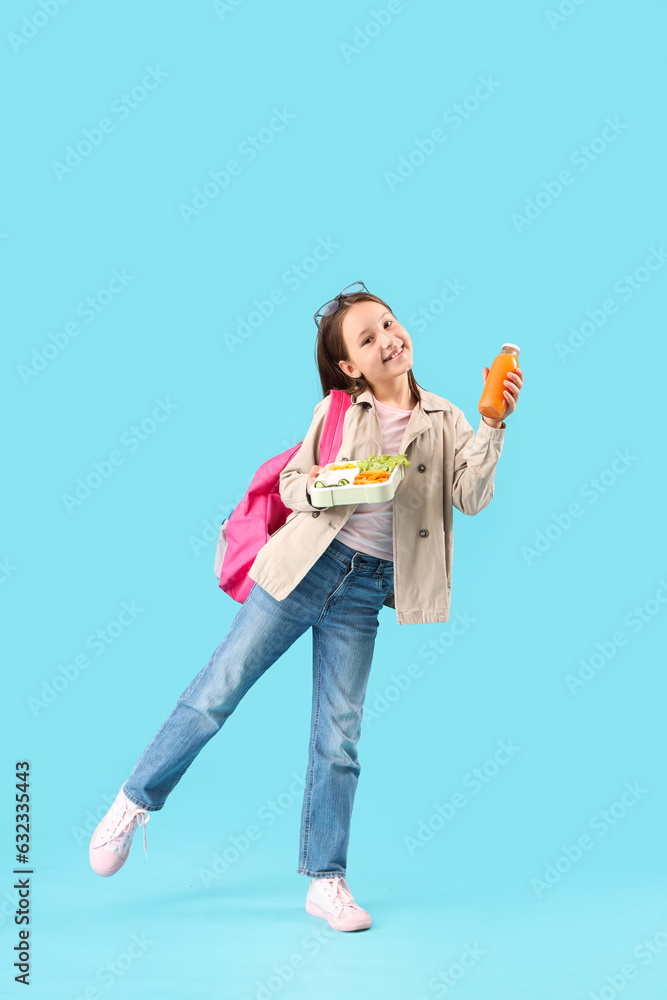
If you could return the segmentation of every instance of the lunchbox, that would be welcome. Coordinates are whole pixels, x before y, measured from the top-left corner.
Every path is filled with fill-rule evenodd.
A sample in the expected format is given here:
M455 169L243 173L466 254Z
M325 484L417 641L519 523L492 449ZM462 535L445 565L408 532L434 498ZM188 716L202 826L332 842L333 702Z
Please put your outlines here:
M359 465L344 469L331 469L328 465L319 470L316 481L323 481L326 485L322 487L311 487L309 494L311 502L315 507L326 507L349 504L366 503L378 503L391 500L404 476L405 466L401 461L394 468L388 479L380 483L354 485L354 479L359 473ZM341 478L349 479L349 485L336 485ZM339 465L348 463L334 462L329 465Z

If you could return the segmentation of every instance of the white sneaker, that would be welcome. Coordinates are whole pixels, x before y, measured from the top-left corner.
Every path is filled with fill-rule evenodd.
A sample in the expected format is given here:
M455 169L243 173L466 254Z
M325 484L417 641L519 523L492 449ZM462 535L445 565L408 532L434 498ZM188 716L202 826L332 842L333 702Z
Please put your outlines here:
M149 821L150 815L148 811L138 806L127 797L121 787L111 807L98 825L91 838L89 850L89 860L94 871L101 876L110 876L119 870L125 862L129 853L133 836L139 824L144 827L144 848L147 857L145 824Z
M370 914L355 902L343 876L321 877L311 879L305 906L307 912L326 919L331 927L336 930L349 931L369 928L371 924Z

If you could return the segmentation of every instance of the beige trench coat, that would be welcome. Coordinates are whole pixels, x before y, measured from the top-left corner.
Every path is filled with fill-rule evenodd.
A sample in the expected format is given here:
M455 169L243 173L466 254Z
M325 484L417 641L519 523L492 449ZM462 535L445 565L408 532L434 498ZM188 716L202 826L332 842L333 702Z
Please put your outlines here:
M421 390L423 410L416 405L407 424L398 453L405 453L411 463L394 495L393 540L394 562L394 592L387 595L384 604L395 609L398 624L436 623L449 621L453 558L453 505L465 514L474 515L487 506L493 497L495 469L502 450L506 425L493 429L481 417L476 436L461 409L438 395ZM248 576L278 600L282 600L298 585L357 507L355 503L316 510L307 496L306 483L311 466L320 464L319 443L331 397L327 395L316 405L311 425L298 451L279 476L282 502L293 512L260 550L250 569ZM382 429L368 389L354 397L345 415L342 443L335 462L382 454Z

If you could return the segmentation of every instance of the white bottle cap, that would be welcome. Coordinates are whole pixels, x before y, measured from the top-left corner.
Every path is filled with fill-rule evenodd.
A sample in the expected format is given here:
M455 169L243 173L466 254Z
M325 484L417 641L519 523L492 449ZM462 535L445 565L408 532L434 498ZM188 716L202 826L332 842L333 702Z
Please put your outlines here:
M519 353L520 349L517 345L510 343L504 343L501 348L501 352L505 350L505 348L510 348L513 353Z

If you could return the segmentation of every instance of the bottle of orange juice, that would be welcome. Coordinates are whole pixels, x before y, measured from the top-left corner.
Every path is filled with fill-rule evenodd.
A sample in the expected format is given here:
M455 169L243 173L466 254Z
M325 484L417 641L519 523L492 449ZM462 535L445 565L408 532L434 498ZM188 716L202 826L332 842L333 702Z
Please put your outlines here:
M493 419L502 419L507 409L507 401L503 393L506 388L504 381L509 372L515 370L519 367L518 360L520 349L517 345L510 343L504 343L501 349L501 353L496 356L491 365L478 406L480 413Z

